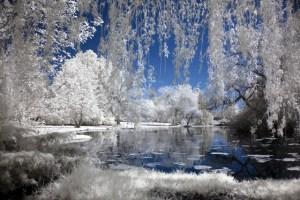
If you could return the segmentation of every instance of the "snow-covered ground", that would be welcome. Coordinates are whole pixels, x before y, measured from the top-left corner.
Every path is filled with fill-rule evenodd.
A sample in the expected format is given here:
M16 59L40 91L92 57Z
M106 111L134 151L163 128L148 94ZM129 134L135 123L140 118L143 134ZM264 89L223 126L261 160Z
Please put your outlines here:
M76 128L73 126L35 126L34 129L38 132L35 134L41 135L53 133L77 133L90 132L94 132L110 130L113 128L113 126L108 126L103 125L99 126L81 126L80 128ZM168 127L172 125L169 123L146 122L141 122L143 123L138 123L138 127L140 128L157 127ZM119 126L114 126L114 127L118 127L123 129L130 129L135 128L135 124L132 122L121 122Z
M89 132L99 132L111 130L115 128L118 129L118 128L125 129L132 129L136 128L141 129L147 129L152 128L156 129L163 128L167 128L171 125L167 123L156 123L154 122L142 123L137 126L132 122L120 122L122 123L118 126L81 126L80 128L76 128L73 126L36 126L32 129L35 130L26 135L28 137L33 136L37 136L54 134L58 134L60 135L65 134L66 138L65 136L63 140L61 140L61 143L65 143L84 142L88 141L92 139L92 137L87 135L84 135L84 133Z
M124 199L128 200L181 199L220 199L224 200L235 199L248 199L297 200L300 196L300 179L284 180L261 180L245 181L239 182L231 176L223 173L186 174L179 172L173 174L169 174L141 169L131 169L123 171L107 170L103 170L85 165L74 170L72 174L62 178L43 189L36 199L70 199L74 200L85 199L92 199L113 200Z
M156 129L165 128L173 127L175 126L170 123L166 123L154 122L140 122L136 123L130 122L121 122L119 126L117 126L118 128L127 129L132 129L136 128L141 129L158 128Z
M171 125L168 123L157 123L153 122L143 123L139 123L137 127L133 122L120 122L122 123L118 126L107 126L103 125L99 126L81 126L80 128L76 128L73 126L47 126L49 125L41 126L35 126L34 128L35 132L31 132L33 133L26 135L29 136L42 135L56 133L74 133L78 134L86 132L94 132L111 130L112 128L131 129L138 127L139 128L148 128L157 127L155 128L164 127L168 127Z
M140 122L139 125L142 126L171 126L172 124L171 123L167 123L153 122Z
M105 131L110 130L114 128L128 129L132 129L136 128L141 129L159 129L164 128L162 129L173 127L181 127L180 125L176 126L175 126L170 123L149 122L141 122L137 124L136 124L132 122L120 122L122 123L118 126L109 126L105 125L97 126L81 126L80 128L76 128L73 126L51 126L47 125L41 126L36 126L32 129L36 130L26 136L32 136L49 134L58 133L74 133L78 134L88 132L92 132ZM212 127L210 126L191 126L194 127Z
M62 143L66 143L85 142L90 140L93 138L90 136L82 134L88 132L93 132L106 131L111 129L113 127L109 126L83 126L79 128L76 128L72 126L36 126L31 133L26 135L28 137L34 136L51 135L57 135L57 140L56 142ZM64 136L64 137L61 136L65 135Z
M111 129L112 126L81 126L80 128L76 128L73 126L37 126L33 128L37 131L39 135L54 133L77 133L90 132L103 131Z

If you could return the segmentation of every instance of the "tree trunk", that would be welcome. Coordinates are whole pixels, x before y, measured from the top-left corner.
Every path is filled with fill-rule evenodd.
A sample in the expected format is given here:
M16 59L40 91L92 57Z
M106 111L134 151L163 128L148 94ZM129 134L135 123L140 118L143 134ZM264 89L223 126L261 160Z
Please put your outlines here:
M121 120L119 116L117 115L115 119L115 120L118 126L119 125L120 125Z
M75 126L75 128L80 128L80 127L82 123L82 119L83 115L81 111L80 116L78 122L76 119L74 120Z
M187 125L183 126L187 128L191 126L189 125L193 117L193 114L187 116L186 124Z

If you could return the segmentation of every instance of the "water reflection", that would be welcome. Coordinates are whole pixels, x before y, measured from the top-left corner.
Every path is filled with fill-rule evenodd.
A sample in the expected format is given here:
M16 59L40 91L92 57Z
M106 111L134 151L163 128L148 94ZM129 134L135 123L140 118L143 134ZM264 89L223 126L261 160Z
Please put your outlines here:
M94 133L92 141L85 145L91 156L100 166L113 167L120 165L129 165L167 172L173 172L179 170L186 172L201 173L208 171L230 173L239 179L252 178L287 178L300 177L300 148L299 137L286 138L284 141L273 138L259 138L243 137L233 133L229 130L217 128L201 128L189 129L173 128L175 129L151 130L133 130L105 133Z

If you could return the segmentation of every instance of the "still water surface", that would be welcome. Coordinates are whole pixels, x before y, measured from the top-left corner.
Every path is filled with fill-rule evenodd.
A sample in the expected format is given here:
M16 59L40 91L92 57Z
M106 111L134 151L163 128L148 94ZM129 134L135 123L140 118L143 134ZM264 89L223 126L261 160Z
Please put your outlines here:
M113 132L88 133L94 138L89 142L83 144L93 159L98 165L118 169L127 166L141 167L154 170L166 172L183 171L189 173L218 172L224 172L230 174L239 179L266 178L293 178L300 177L300 136L296 135L285 138L280 140L273 137L256 137L248 135L247 136L234 133L230 129L214 128L194 128L188 130L184 128L169 128L171 129L145 130L124 130Z

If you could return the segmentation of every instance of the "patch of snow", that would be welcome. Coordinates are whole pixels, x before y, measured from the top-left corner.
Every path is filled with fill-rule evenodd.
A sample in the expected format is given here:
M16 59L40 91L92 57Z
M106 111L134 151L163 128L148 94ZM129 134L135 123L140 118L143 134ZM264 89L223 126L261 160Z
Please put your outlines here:
M212 172L219 173L232 174L233 173L232 170L226 167L224 167L220 169L216 169L212 170Z
M77 133L90 132L94 132L110 130L113 127L109 126L81 126L80 128L76 128L73 126L37 126L33 128L37 131L37 134L31 136L40 135L42 135L56 133Z
M272 159L272 157L271 159L272 155L268 155L254 154L250 155L252 154L247 155L247 156L254 159L259 163L263 163L271 161Z
M300 144L298 143L291 143L287 145L291 146L299 146Z
M136 153L131 153L129 154L128 155L128 156L133 157L140 155Z
M264 163L268 162L272 160L271 158L255 158L255 160L259 163Z
M294 158L284 158L282 159L281 160L281 161L286 162L294 162L298 160Z
M288 167L287 170L292 171L300 171L300 166L296 166L292 167Z
M146 156L142 157L142 159L152 159L154 157L150 156Z
M174 162L174 165L183 166L187 165L186 164L182 162Z
M209 153L212 155L216 155L229 156L230 154L226 152L213 152Z
M157 155L163 155L165 153L161 152L152 152L152 154Z
M206 124L208 125L191 125L190 129L191 128L214 128L214 125L210 124Z
M266 137L264 138L260 138L256 139L257 142L266 141L270 141L277 140L277 138L271 137Z
M193 169L200 170L208 170L212 168L211 166L205 165L197 165L193 166L195 168Z
M189 160L194 161L199 160L204 157L206 156L203 155L193 155L187 158L187 160Z
M172 124L171 123L167 123L153 122L140 122L139 125L142 126L171 126Z

